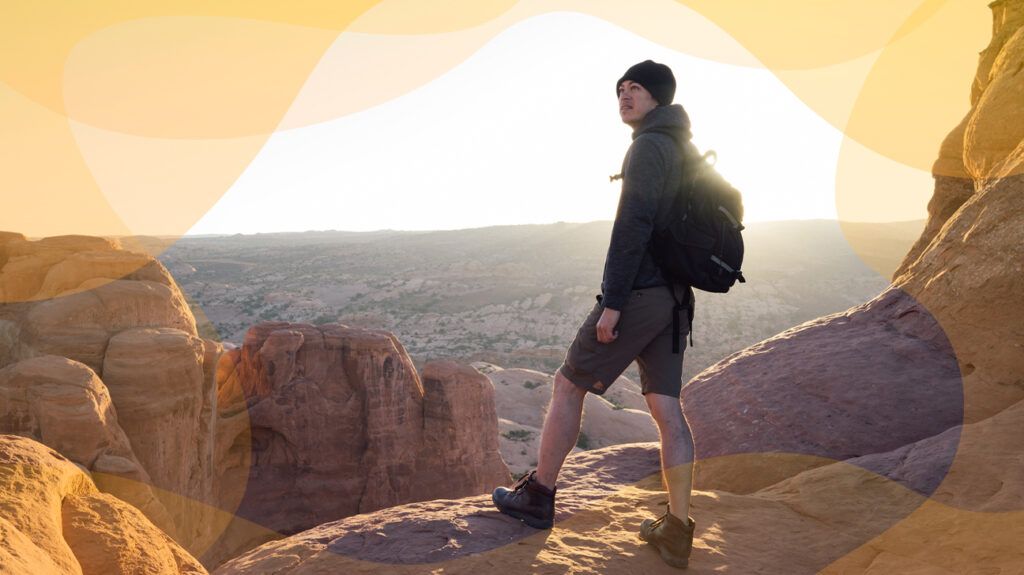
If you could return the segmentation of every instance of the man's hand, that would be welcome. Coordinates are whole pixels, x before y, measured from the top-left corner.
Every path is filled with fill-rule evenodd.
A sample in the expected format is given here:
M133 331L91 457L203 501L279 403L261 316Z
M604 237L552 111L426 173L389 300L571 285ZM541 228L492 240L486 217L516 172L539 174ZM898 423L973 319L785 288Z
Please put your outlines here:
M619 320L621 312L610 308L604 308L600 317L596 325L596 334L597 340L601 343L611 343L618 337L618 331L614 329Z

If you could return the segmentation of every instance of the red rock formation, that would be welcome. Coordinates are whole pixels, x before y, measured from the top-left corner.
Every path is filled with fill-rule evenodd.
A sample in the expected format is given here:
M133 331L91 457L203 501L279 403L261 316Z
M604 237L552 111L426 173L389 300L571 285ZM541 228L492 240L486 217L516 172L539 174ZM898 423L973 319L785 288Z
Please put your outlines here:
M142 513L119 499L99 493L86 473L55 451L25 437L2 435L0 439L0 534L0 573L62 574L66 573L124 575L137 573L168 574L203 574L207 571L172 539L150 523Z
M497 427L489 383L472 369L447 364L427 365L422 383L402 345L390 333L329 325L316 327L304 324L266 323L251 327L241 349L226 353L218 370L219 448L222 501L231 501L237 489L245 489L238 512L241 517L281 533L294 533L327 521L426 498L453 497L486 492L510 479L497 451ZM247 549L258 542L239 535L233 544Z

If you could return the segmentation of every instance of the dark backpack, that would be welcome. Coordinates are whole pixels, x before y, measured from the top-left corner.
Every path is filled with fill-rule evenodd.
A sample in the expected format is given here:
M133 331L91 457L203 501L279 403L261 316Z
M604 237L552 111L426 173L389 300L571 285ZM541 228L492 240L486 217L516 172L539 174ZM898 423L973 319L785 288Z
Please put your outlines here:
M688 143L684 148L681 182L664 226L653 231L650 248L654 261L670 284L682 284L709 292L726 293L736 282L745 283L741 268L744 251L742 232L743 205L740 193L713 168L717 155L712 150L702 155ZM687 311L690 327L690 339L692 347L692 322L693 316L692 293L687 289L687 300L678 301L670 285L676 304L673 317L673 353L678 353L679 313Z
M741 271L744 249L742 234L743 208L741 194L714 169L715 152L710 151L700 157L695 150L684 155L682 181L665 226L654 230L650 246L655 263L670 282L687 285L709 292L726 293L737 281L744 283L745 279Z

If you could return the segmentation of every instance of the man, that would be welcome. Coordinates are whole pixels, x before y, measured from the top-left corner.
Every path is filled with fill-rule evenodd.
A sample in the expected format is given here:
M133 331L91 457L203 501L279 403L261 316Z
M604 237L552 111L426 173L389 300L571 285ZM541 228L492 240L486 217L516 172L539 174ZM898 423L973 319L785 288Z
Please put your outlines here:
M645 520L640 527L640 538L657 547L667 564L685 568L691 551L694 523L688 516L692 483L693 439L680 407L682 353L672 352L674 332L672 315L678 300L694 301L689 286L670 286L656 266L647 247L654 229L663 225L682 174L682 147L691 146L688 116L680 105L671 104L677 84L669 67L648 60L630 67L616 85L621 120L633 129L632 140L622 166L622 188L604 269L602 295L580 328L555 376L552 398L542 432L537 469L524 476L511 490L499 486L491 496L499 510L539 529L553 526L556 479L565 458L577 442L586 392L602 395L635 358L639 367L642 391L660 433L662 474L670 496L668 511L656 520Z

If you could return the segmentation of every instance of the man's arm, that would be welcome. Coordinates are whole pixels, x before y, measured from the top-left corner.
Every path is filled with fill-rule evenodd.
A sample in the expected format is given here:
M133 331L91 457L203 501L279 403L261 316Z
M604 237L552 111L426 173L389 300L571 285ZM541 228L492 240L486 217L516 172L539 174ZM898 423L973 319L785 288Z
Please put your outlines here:
M637 138L630 148L624 168L623 184L607 256L604 291L602 302L606 309L621 310L628 300L634 281L652 234L660 196L669 166L665 157L652 136L645 135Z

